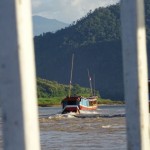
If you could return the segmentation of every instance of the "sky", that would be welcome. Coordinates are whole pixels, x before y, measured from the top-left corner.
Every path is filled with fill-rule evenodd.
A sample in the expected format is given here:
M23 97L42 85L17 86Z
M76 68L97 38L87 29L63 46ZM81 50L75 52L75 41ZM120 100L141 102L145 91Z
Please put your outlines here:
M90 10L94 10L95 8L108 6L114 4L115 4L120 0L32 0L32 15L37 15L45 17L51 19L56 19L63 22L71 24L72 22L77 20L86 15Z

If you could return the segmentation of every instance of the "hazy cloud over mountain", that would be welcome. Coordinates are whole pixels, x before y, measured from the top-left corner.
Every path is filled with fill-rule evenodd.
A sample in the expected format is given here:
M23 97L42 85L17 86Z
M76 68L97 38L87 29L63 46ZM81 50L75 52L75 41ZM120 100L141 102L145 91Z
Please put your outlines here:
M37 15L45 17L52 19L56 19L67 23L72 23L72 22L77 20L86 15L89 11L89 10L93 10L96 8L100 7L104 7L119 2L119 0L32 0L32 9L33 15Z

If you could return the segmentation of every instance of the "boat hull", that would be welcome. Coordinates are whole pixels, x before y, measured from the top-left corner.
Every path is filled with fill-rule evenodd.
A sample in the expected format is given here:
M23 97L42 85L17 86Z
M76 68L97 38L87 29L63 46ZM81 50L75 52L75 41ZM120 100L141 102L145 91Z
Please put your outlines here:
M87 111L92 110L96 110L97 108L97 106L87 106L89 107L81 105L79 106L80 108L80 110L84 110Z
M78 106L76 105L66 105L63 110L62 113L63 114L69 113L72 112L76 113L80 113L80 110Z

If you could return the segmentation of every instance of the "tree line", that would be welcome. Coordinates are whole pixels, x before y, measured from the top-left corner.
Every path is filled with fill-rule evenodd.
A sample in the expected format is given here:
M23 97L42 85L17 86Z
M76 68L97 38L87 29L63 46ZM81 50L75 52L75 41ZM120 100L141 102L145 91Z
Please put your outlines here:
M63 97L68 96L69 90L69 85L67 85L61 84L55 81L50 81L45 79L37 78L37 90L38 98L46 98L59 97ZM72 85L71 91L71 95L82 96L90 96L90 92L91 92L89 88L81 87L81 86L77 84L73 84L75 85ZM100 96L98 91L95 90L97 96Z

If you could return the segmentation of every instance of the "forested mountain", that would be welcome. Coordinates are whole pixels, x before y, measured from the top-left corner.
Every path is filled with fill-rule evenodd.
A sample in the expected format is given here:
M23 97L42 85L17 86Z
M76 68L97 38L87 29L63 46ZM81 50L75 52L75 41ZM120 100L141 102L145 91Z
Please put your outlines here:
M120 5L118 4L103 8L97 8L94 12L90 11L86 16L75 22L66 29L62 29L54 33L49 32L39 36L34 37L36 57L37 73L38 76L51 80L55 80L61 83L68 83L70 77L71 57L73 52L75 55L74 67L73 78L73 82L79 84L83 86L89 87L88 77L87 73L87 69L91 70L90 71L91 77L95 76L95 86L99 91L102 98L107 98L119 100L123 100L123 82L122 63L122 59L120 25ZM150 22L148 17L150 12L150 0L146 0L146 14L147 36L148 44L149 46L150 30Z
M69 26L69 25L63 22L61 22L55 19L50 19L39 16L34 16L32 17L33 21L33 31L35 36L36 34L36 36L44 33L45 32L56 32L58 30L66 27Z

